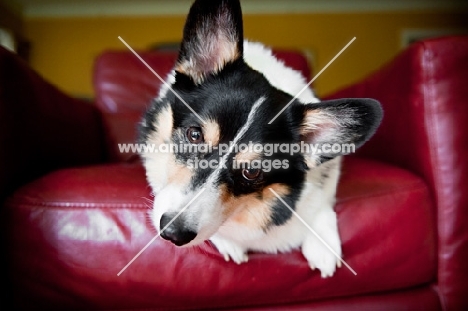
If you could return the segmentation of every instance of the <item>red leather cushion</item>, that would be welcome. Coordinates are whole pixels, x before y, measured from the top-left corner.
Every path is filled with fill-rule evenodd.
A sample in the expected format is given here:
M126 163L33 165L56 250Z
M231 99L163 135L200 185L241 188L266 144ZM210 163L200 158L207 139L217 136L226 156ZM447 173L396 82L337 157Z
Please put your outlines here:
M414 287L426 284L434 280L436 265L436 246L434 208L427 187L421 179L403 170L376 162L348 157L344 163L343 174L339 188L337 210L345 260L357 273L356 277L345 267L338 270L335 276L329 279L322 279L317 271L311 271L299 251L280 255L252 254L249 263L238 265L225 261L209 243L195 248L178 248L158 237L120 276L116 275L156 234L148 222L147 212L151 205L150 190L146 183L143 168L138 164L119 164L61 170L50 174L20 189L6 204L11 218L12 248L10 252L17 307L67 307L72 306L110 308L178 308L185 309L232 306L255 306L310 301L333 297L341 297Z
M304 302L300 304L294 304L270 306L268 308L260 307L243 308L242 311L285 311L283 310L292 311L373 311L420 310L428 311L433 310L441 310L439 298L436 292L429 286L396 292L376 294L364 296L358 296L342 298L336 298L323 301Z

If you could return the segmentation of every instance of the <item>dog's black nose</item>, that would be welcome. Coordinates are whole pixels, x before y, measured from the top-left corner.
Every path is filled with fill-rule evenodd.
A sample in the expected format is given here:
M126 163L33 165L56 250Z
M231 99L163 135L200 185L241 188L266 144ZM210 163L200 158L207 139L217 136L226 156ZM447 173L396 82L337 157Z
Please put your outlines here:
M174 213L166 213L162 215L160 222L160 230L163 230L160 234L161 237L172 242L174 245L181 246L186 244L193 240L196 237L197 233L189 229L185 228L185 227L181 218L180 220L180 216L171 223L171 220L178 214Z

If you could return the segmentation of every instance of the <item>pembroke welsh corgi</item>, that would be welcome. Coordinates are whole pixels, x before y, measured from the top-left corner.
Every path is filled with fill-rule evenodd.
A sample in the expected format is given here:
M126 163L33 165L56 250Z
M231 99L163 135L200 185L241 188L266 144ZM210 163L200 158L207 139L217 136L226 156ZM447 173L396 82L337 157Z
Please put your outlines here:
M139 129L139 143L154 147L141 154L149 183L155 195L154 206L150 213L151 221L162 237L178 246L192 246L209 239L224 257L239 264L248 261L248 251L275 253L300 248L310 267L319 269L322 277L331 276L340 265L341 245L334 208L336 190L339 177L341 156L354 151L344 146L357 148L372 136L381 121L382 113L379 103L371 99L347 99L320 101L308 87L305 78L298 72L287 67L275 57L270 49L259 43L244 41L241 6L238 0L196 0L191 8L185 26L178 58L172 72L144 116Z

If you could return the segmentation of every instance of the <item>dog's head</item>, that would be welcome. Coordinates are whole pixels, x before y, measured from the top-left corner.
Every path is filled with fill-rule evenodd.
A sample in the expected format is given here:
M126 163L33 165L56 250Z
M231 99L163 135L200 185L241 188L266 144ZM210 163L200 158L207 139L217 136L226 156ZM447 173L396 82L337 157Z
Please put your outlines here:
M239 1L223 0L214 1L200 0L193 4L187 20L171 90L166 90L151 104L140 127L140 142L156 149L152 152L146 152L142 154L148 180L156 195L151 217L156 228L166 230L160 235L178 245L192 245L207 239L228 219L239 222L250 228L262 230L283 224L291 217L291 212L285 208L270 189L274 190L290 206L294 208L303 187L308 171L341 154L341 152L317 153L289 149L285 151L280 147L305 144L354 144L357 148L373 134L381 119L381 111L378 103L368 99L350 99L308 104L301 103L289 95L273 87L262 74L249 67L243 60L243 34L242 15ZM268 123L286 106L273 123Z

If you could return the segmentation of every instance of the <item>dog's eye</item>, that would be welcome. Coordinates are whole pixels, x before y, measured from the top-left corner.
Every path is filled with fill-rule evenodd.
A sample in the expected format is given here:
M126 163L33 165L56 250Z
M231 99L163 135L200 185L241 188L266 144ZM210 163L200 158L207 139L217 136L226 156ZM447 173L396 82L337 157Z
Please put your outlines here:
M242 176L246 179L250 181L252 181L258 179L261 175L262 171L260 169L248 168L242 170Z
M189 141L190 142L194 144L198 144L203 142L203 134L201 128L197 127L191 127L187 129L187 137Z

